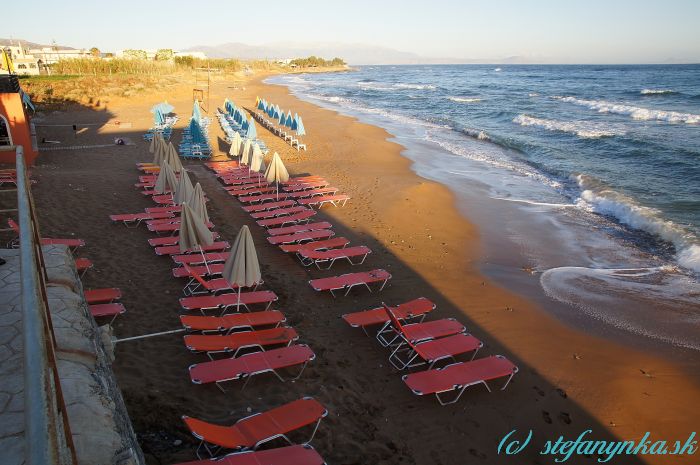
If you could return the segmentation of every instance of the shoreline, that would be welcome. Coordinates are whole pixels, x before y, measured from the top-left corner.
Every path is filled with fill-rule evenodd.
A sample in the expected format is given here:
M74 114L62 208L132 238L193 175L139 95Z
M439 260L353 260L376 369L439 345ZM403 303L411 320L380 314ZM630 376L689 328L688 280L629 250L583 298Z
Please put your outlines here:
M249 389L222 394L215 388L190 384L185 368L202 357L186 352L178 335L118 345L114 368L141 442L154 463L193 460L193 439L183 430L179 416L185 414L226 424L252 408L258 411L292 400L293 395L316 395L332 413L313 444L330 463L435 464L492 463L538 463L538 451L532 448L517 458L496 455L497 443L508 431L533 429L535 441L555 440L560 434L573 439L585 429L593 429L596 438L639 439L649 430L655 438L671 440L686 438L696 425L683 414L696 410L699 381L686 372L697 360L672 362L570 328L533 304L484 278L477 269L482 248L479 229L458 211L455 197L446 186L419 177L388 131L295 98L285 87L261 83L269 75L256 75L234 90L229 80L212 83L212 110L227 96L238 105L251 109L257 94L303 115L310 151L298 153L258 124L258 133L273 151L278 151L292 174L311 173L322 176L352 197L345 208L326 208L319 214L355 243L368 245L373 251L363 269L386 267L395 277L381 294L358 293L336 300L313 293L305 282L310 278L358 270L341 265L326 273L301 268L297 261L267 244L258 228L251 227L267 285L280 296L279 306L318 356L306 375L292 385L268 379L255 382ZM182 287L170 277L170 264L144 246L148 232L107 225L106 214L143 210L149 202L134 190L135 162L152 159L140 136L150 124L150 106L165 97L181 116L173 137L176 143L191 108L191 89L184 85L175 92L112 105L107 116L85 109L74 112L82 121L115 119L134 122L129 136L138 144L134 147L111 147L87 152L43 153L34 172L40 181L35 189L43 235L73 234L88 241L87 252L98 268L85 277L86 288L121 287L128 312L115 323L115 333L123 338L178 326L177 299ZM399 373L387 368L386 353L371 339L343 323L340 314L375 307L383 301L393 304L425 295L439 305L432 318L455 317L486 345L479 356L503 353L521 368L506 392L471 388L453 408L442 408L432 399L416 397L404 386ZM251 221L198 161L185 164L210 197L210 216L224 239L231 240L241 225ZM87 141L102 141L124 133L108 125L79 136ZM229 149L215 120L209 134L218 157ZM664 463L659 457L633 457L624 464ZM182 448L172 448L172 438L186 439ZM46 115L53 121L75 115ZM138 267L138 276L124 271ZM687 455L676 462L692 463ZM114 249L131 252L115 256ZM102 176L108 166L113 175ZM362 462L354 460L362 449Z

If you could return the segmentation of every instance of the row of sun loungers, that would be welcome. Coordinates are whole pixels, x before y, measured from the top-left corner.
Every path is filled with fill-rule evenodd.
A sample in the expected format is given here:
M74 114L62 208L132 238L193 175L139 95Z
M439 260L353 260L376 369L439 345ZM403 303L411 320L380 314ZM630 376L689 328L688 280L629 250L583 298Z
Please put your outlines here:
M217 115L219 123L226 136L225 141L230 144L231 144L235 135L237 132L241 139L251 138L251 144L257 144L263 154L267 154L270 150L262 139L257 137L257 135L246 129L234 120L232 116L218 108Z
M156 255L169 257L174 265L172 272L173 279L184 279L183 296L179 301L182 311L179 319L187 332L183 340L186 349L206 356L206 360L192 365L188 369L191 381L196 384L212 384L223 390L225 383L240 380L244 389L256 375L271 374L282 381L300 378L306 366L317 357L308 345L298 343L300 336L294 328L286 324L287 320L282 312L271 308L278 299L274 291L258 288L264 285L262 281L248 289L237 289L221 277L230 244L214 232L215 242L203 250L180 252L178 241L180 207L173 205L173 195L147 195L157 205L135 214L109 216L113 222L134 226L145 225L151 232L166 234L147 240ZM186 416L182 418L187 428L201 441L196 455L203 460L189 464L212 464L211 457L217 458L216 463L236 465L257 464L283 465L324 464L324 459L308 444L314 436L322 419L329 413L317 400L306 397L242 419L230 426L221 426ZM286 435L301 428L310 429L310 437L304 444L295 445ZM265 450L257 450L260 446L278 438L288 441L290 446ZM101 302L111 296L106 289L97 297ZM141 184L151 179L139 179Z
M425 321L425 316L437 308L434 303L422 297L393 307L383 305L377 308L343 315L342 317L351 327L360 328L369 336L369 327L378 327L375 337L381 346L390 349L389 361L393 367L400 371L427 364L428 370L404 375L402 379L415 395L435 395L441 405L445 405L457 402L468 387L481 383L490 391L487 382L501 378L507 378L501 389L505 389L518 369L514 364L501 355L491 356L475 360L477 352L483 347L483 343L468 333L466 327L454 319L444 319ZM471 354L469 361L458 361L457 357ZM453 362L445 365L445 361Z

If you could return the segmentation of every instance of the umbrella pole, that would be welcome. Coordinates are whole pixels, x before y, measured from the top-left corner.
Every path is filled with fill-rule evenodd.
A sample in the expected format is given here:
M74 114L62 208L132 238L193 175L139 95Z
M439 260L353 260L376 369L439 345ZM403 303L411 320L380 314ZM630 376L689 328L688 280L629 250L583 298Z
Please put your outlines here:
M211 271L206 260L201 244L199 247L201 256L202 256L203 261L207 270L207 274L211 274Z
M241 291L241 287L243 287L239 285L238 295L237 308L237 313L240 313L240 307Z

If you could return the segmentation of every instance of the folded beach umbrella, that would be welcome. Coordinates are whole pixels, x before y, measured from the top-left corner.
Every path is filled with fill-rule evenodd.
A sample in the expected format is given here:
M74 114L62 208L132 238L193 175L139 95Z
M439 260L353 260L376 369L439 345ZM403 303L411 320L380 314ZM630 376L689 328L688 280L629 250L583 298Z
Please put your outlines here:
M297 123L297 129L296 131L298 136L301 136L306 135L305 129L303 123L302 118L299 116Z
M267 112L269 117L274 117L274 107L271 103L269 106L268 104L268 110Z
M248 124L248 128L247 137L253 140L257 138L257 133L253 117L251 116Z
M263 162L263 154L257 142L252 145L252 155L250 161L249 169L252 171L261 171L261 166Z
M242 148L240 162L242 164L247 165L250 163L250 159L252 147L252 143L250 139L246 138Z
M295 113L293 118L292 123L290 127L291 130L296 131L298 127L298 114Z
M241 127L241 129L247 131L249 126L248 121L244 118L242 118L240 123ZM242 115L240 116L242 117Z
M292 117L291 113L292 112L288 111L285 122L285 126L289 127L291 130L293 120Z
M206 267L209 272L209 268L203 250L203 246L211 245L214 241L212 233L207 227L205 222L191 209L187 202L182 204L181 213L181 219L179 232L178 243L181 252L185 252L189 250L199 250Z
M197 214L203 221L206 224L209 220L205 197L200 183L197 183L194 188L192 193L190 197L187 201L187 204L192 208L193 212Z
M155 144L155 149L154 153L153 164L161 165L164 159L167 152L167 146L160 134L156 134L153 139L156 140Z
M159 133L154 133L149 145L149 152L153 154L156 151L157 145L160 141L158 135L159 137Z
M165 161L161 164L161 168L154 187L155 192L162 194L168 191L174 191L178 182L177 178L174 172L169 164Z
M171 105L166 101L163 102L155 105L150 109L151 114L152 113L156 113L156 111L160 111L163 115L171 113L174 109L174 106Z
M270 164L267 168L264 175L266 179L269 183L276 183L276 192L277 198L279 191L279 184L282 183L287 182L289 178L289 174L280 157L277 152L275 152L272 159Z
M277 119L278 119L278 123L282 126L283 126L286 118L284 112L282 111L280 111L280 113Z
M196 98L193 105L192 118L195 119L198 123L201 119L201 112L199 102Z
M232 287L238 286L238 298L237 311L240 304L241 287L254 287L261 282L261 275L259 262L253 240L247 225L243 225L234 241L230 251L229 256L224 265L222 276Z
M177 151L172 142L169 142L167 149L167 154L165 155L165 159L172 168L175 173L179 172L184 171L180 159L179 155Z
M238 132L234 132L231 145L229 152L229 155L234 156L239 156L241 152L242 144L242 140L239 133Z
M154 114L154 125L156 126L164 124L165 120L165 119L162 112L161 112L158 108Z
M182 170L175 191L174 200L173 198L175 204L178 205L188 201L192 194L194 190L193 186L189 177L186 170Z

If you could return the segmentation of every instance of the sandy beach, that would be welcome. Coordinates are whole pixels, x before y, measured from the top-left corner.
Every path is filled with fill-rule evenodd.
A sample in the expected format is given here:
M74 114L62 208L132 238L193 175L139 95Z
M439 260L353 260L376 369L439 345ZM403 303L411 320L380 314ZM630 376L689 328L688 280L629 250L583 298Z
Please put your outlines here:
M654 440L683 441L697 428L700 397L700 361L695 352L678 350L662 356L653 350L597 337L561 322L533 303L486 279L478 270L482 254L479 226L458 212L453 194L444 186L418 177L386 131L297 99L284 87L263 84L265 75L215 81L211 89L210 138L219 160L229 150L213 115L226 97L250 111L258 95L304 116L309 150L298 152L259 125L258 133L272 150L279 153L293 176L308 173L322 176L352 198L344 208L325 207L318 216L331 222L338 235L373 249L366 263L357 269L385 268L394 278L382 293L353 292L350 296L335 298L312 291L307 280L356 270L340 262L330 272L305 267L266 242L263 232L200 162L184 162L193 180L201 183L209 198L210 218L223 239L232 241L242 224L251 226L266 286L280 297L276 305L318 356L298 382L283 384L269 376L253 380L243 392L234 383L225 394L213 387L192 385L186 367L204 360L204 355L188 353L179 334L117 344L114 369L149 464L163 464L194 460L195 439L190 436L179 417L184 414L224 424L309 394L330 410L312 444L330 464L407 464L428 465L553 463L553 457L539 455L543 445L560 437L574 439L590 428L592 438L603 440L639 440L648 431ZM86 288L121 287L127 312L114 323L115 337L120 338L179 328L179 301L184 283L171 277L172 261L154 255L146 240L153 236L143 228L129 229L109 223L108 214L141 212L152 203L134 188L139 174L134 163L152 160L142 136L151 124L150 107L166 98L180 116L172 141L179 141L193 104L189 82L174 90L111 102L107 107L78 107L70 111L46 113L37 124L40 137L65 141L75 137L74 145L111 144L115 137L127 137L134 145L42 152L31 174L38 180L34 192L44 236L80 236L89 244L77 255L89 257L96 265L83 279ZM349 328L340 317L344 313L372 308L384 302L395 305L422 296L438 304L432 318L456 318L486 344L479 355L504 354L521 369L505 391L471 387L456 406L441 407L434 398L414 396L387 362L387 352L358 329ZM497 455L498 442L513 429L520 438L533 431L532 444L517 456ZM668 464L668 457L616 457L611 464ZM76 137L68 127L43 126L77 123L87 128ZM568 463L595 463L595 458L573 457ZM673 463L692 464L692 457L674 457ZM113 122L131 122L129 129Z

